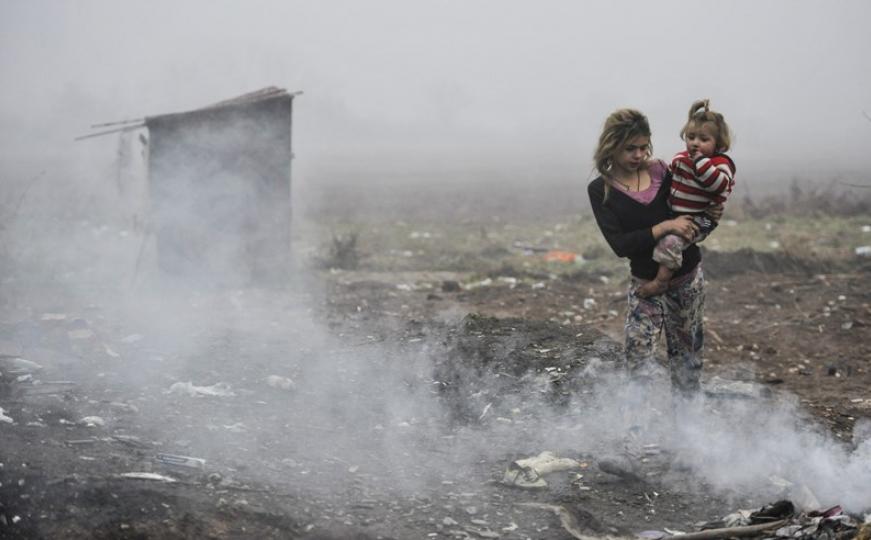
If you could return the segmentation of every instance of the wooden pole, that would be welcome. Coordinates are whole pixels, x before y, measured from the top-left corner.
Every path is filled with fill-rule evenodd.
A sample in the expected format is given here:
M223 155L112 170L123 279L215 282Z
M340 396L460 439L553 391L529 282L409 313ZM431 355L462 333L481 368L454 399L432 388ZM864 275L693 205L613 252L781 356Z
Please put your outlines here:
M132 130L138 129L146 125L144 122L143 123L104 131L87 135L80 136L75 138L74 141L78 141L82 140L101 136L109 134L122 132Z
M145 118L139 118L135 119L130 119L111 122L94 124L89 127L93 128L97 128L128 124L137 123L143 123L145 120Z
M788 523L788 518L776 521L746 526L731 527L705 530L693 533L665 537L661 540L679 539L682 540L720 540L728 538L734 538L755 536L761 533L769 530L778 528Z

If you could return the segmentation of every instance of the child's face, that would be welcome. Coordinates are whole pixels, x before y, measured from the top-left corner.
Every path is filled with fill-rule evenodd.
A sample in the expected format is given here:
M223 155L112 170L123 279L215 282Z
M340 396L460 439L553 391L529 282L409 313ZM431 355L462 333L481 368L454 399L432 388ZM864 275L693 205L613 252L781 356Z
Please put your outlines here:
M701 124L694 124L689 127L685 133L686 148L691 157L695 158L701 155L709 157L717 151L715 127L709 121Z
M649 156L650 148L650 137L639 135L629 140L622 148L618 150L616 156L614 156L614 164L620 172L634 172L638 170Z

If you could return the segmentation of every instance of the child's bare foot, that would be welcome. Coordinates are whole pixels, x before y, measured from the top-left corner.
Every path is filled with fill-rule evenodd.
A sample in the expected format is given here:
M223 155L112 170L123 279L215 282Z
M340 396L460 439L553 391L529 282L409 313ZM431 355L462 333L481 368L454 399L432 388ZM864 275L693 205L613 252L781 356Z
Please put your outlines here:
M638 296L645 298L661 294L667 291L668 287L668 281L658 280L660 279L655 279L642 284L638 287L637 292Z

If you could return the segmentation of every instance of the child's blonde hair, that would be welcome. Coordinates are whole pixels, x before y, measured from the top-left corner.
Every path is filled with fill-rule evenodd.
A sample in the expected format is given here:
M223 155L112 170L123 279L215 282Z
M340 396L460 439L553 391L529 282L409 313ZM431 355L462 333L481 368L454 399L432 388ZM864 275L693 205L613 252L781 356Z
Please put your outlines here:
M594 155L595 169L604 177L610 177L610 172L613 157L629 140L638 136L651 137L651 132L647 117L639 111L632 109L625 108L616 110L606 118ZM648 156L652 155L652 147L649 147Z
M716 151L725 152L729 150L731 146L731 136L730 129L722 114L714 111L710 111L709 99L702 99L694 102L689 110L688 119L680 132L681 139L685 139L685 135L690 128L700 126L705 123L709 123L713 125L715 132Z

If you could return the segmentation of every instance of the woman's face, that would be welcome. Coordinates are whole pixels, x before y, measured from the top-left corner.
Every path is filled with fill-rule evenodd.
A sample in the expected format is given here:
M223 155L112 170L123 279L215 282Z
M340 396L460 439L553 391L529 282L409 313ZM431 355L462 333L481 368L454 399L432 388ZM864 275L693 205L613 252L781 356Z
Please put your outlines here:
M623 147L619 149L613 159L613 163L617 173L635 173L646 161L650 151L650 136L639 135L628 140Z

